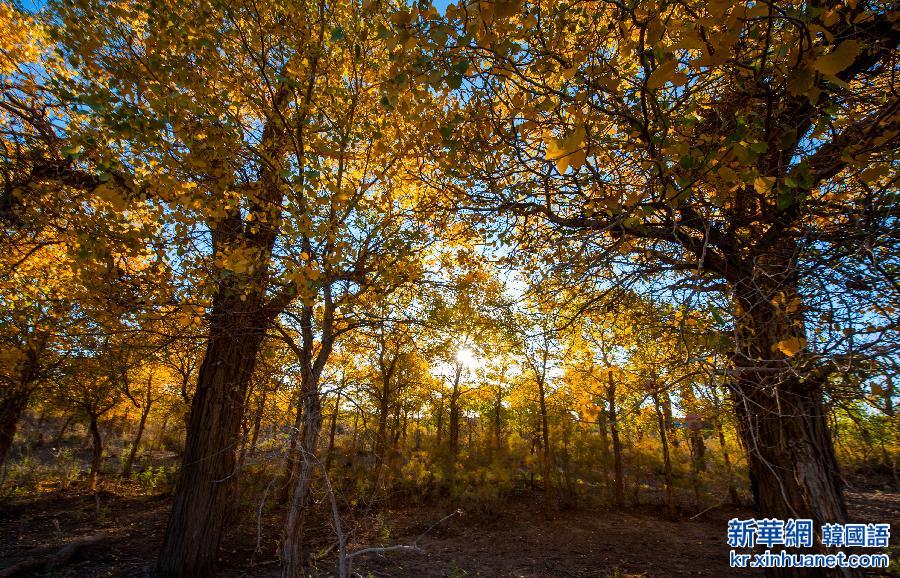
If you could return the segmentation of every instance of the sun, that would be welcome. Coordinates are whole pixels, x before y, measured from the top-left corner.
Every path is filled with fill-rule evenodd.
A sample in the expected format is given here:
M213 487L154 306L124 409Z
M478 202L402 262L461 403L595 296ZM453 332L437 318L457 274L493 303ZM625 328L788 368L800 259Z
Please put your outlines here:
M473 351L467 348L460 348L456 354L456 360L466 368L469 369L475 369L479 367L483 364L483 360L477 357Z

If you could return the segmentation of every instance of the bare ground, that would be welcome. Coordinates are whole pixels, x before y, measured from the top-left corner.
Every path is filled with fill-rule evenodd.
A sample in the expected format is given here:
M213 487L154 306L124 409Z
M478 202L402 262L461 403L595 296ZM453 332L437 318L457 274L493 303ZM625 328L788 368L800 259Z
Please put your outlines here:
M512 503L496 516L455 515L418 539L419 550L357 556L354 569L363 576L434 577L490 576L503 577L601 577L632 574L650 577L723 576L736 575L728 566L725 531L728 518L753 515L749 509L715 508L691 520L687 514L679 521L664 520L659 511L651 507L618 511L594 508L567 509L550 518L541 513L540 496L527 496ZM169 506L169 498L132 496L104 491L97 495L74 492L56 492L0 505L0 571L27 558L44 558L74 540L103 533L102 541L87 547L63 567L34 574L84 578L104 576L150 576L154 557L161 541ZM256 550L257 521L247 508L223 544L222 576L277 576L277 512L262 518L260 549ZM363 519L348 548L352 550L375 544L409 544L453 509L432 506L391 509L378 518ZM897 529L900 525L900 493L856 492L848 496L854 521L890 522L895 534L891 543L897 552ZM331 575L335 561L331 552L320 560L321 575ZM316 538L324 549L331 537L321 532ZM743 570L741 576L756 575Z

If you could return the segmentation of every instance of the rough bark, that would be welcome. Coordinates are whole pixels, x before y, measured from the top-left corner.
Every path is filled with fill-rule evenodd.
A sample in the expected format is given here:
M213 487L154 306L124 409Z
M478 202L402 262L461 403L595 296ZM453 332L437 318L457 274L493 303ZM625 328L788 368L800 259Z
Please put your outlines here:
M740 433L745 448L759 513L766 517L812 519L816 527L829 522L843 523L846 519L846 508L842 492L842 484L822 401L822 383L806 370L805 336L795 266L795 248L789 245L759 261L751 278L735 287L735 309L736 345L733 392ZM818 569L804 574L795 570L773 569L767 576L852 576L861 574L837 569Z
M301 373L301 386L297 400L297 404L295 416L288 447L287 456L284 467L283 480L278 498L279 503L286 504L290 498L291 490L295 483L299 465L298 445L301 433L303 422L303 401L307 385Z
M235 454L243 415L243 402L265 329L265 321L253 313L259 310L250 299L226 298L220 295L214 307L208 343L191 406L186 444L179 481L157 569L160 576L209 576L213 574L217 552L229 507L236 460Z

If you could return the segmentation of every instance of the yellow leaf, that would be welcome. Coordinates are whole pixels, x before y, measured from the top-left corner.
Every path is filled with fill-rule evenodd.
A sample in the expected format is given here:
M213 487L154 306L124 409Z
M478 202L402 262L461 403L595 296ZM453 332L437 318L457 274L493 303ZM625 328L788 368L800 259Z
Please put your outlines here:
M677 48L689 50L701 50L705 47L705 43L701 38L697 31L693 27L688 25L685 25L679 29L680 34L678 40L674 43L673 48Z
M828 77L833 77L851 65L856 57L862 51L862 46L858 41L852 40L846 40L828 54L818 57L813 66L815 70Z
M730 183L736 181L738 177L737 173L729 167L723 165L718 168L717 172L719 177L724 181Z
M732 0L709 0L707 3L707 8L712 16L715 18L722 18L727 10L732 6Z
M494 5L494 16L498 18L506 18L512 16L517 13L523 4L523 0L498 0Z
M652 90L660 88L673 78L677 64L677 60L673 59L661 64L651 73L647 80L647 87Z
M549 135L545 135L546 155L546 160L555 160L557 168L562 174L570 167L576 170L585 162L586 158L585 143L586 133L583 126L577 126L568 136L562 139L556 139Z
M859 174L860 178L865 182L870 184L876 181L890 172L886 165L880 165L882 166L871 167L866 169Z
M806 346L807 340L793 336L778 342L774 347L781 352L787 357L791 357L795 355Z
M769 177L759 176L754 181L754 188L758 194L766 194L770 192L774 186L775 182L775 177Z

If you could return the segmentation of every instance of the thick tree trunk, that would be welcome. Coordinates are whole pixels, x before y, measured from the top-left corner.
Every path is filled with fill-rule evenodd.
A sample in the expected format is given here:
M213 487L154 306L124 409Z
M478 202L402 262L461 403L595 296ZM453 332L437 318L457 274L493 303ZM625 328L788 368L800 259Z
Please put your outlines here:
M610 436L612 441L614 478L613 489L613 497L615 505L623 508L625 499L624 472L623 466L622 449L619 434L618 414L616 394L616 386L613 380L612 373L609 373L607 391L607 401L609 405L609 418Z
M266 326L250 296L243 302L235 298L216 297L223 302L215 304L205 356L199 372L197 386L192 400L186 444L179 481L157 568L160 576L213 576L217 552L229 507L245 396Z
M89 490L94 493L97 489L99 476L102 465L103 453L102 437L99 428L99 416L94 413L90 414L89 430L91 435L92 445L92 457L90 475Z
M792 253L788 252L778 258L770 256L758 260L760 268L752 278L735 287L735 319L736 337L734 401L760 515L769 518L809 518L818 527L825 523L843 523L846 519L846 508L842 493L842 484L822 401L822 382L803 367L809 356L805 352L805 333ZM860 576L859 572L823 569L803 573L795 569L775 569L768 572L768 576Z
M131 448L121 473L122 477L127 478L131 476L132 470L145 428L146 423L150 410L151 403L146 399L144 405L141 409L141 414L136 434Z
M47 337L43 336L37 340L38 344L36 348L30 348L26 350L25 359L20 368L19 380L18 384L0 396L0 470L4 466L6 458L11 447L17 430L18 424L30 398L33 387L39 375L39 356L46 343Z
M25 388L19 388L4 395L0 402L0 469L5 463L5 461L14 439L19 421L27 405L30 395L30 390Z

